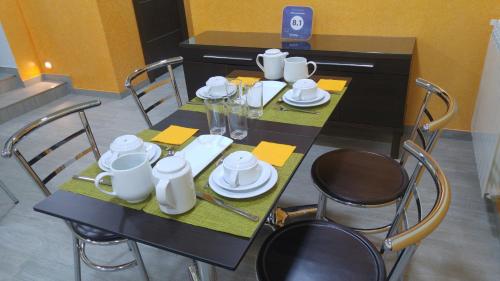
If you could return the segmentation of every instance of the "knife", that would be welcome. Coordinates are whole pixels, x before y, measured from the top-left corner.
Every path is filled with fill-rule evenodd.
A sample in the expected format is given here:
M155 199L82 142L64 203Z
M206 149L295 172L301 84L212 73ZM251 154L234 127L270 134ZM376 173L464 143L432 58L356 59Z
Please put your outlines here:
M73 175L72 178L76 180L79 180L94 183L94 181L95 179L90 177L75 175ZM110 181L106 179L101 179L100 182L100 184L111 186L112 185Z
M196 192L196 195L198 199L204 200L213 204L221 207L233 212L246 218L253 221L257 222L259 221L259 217L248 213L245 211L227 204L222 200L215 197L207 193L201 192Z

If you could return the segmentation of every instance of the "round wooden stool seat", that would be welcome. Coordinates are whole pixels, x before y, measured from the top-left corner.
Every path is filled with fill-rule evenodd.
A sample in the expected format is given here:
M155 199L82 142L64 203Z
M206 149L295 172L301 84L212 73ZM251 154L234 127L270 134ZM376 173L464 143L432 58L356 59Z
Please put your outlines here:
M385 280L386 276L384 263L381 256L375 247L365 238L361 234L342 226L333 223L322 221L303 221L290 224L275 232L266 239L259 253L257 261L257 273L259 281L311 281L315 280L322 281L343 281L347 280L368 281L378 281Z
M323 193L332 199L343 202L360 205L380 205L394 201L402 196L408 182L408 176L404 168L395 160L386 156L370 152L352 150L348 149L340 149L323 154L317 158L313 164L311 172L313 180Z

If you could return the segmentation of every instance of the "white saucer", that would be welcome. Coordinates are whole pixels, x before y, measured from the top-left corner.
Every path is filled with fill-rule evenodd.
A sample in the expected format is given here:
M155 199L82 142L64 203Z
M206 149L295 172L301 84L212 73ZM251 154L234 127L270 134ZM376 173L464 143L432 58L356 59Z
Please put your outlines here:
M300 104L308 104L315 103L323 99L325 94L319 91L321 89L317 89L316 93L316 97L310 100L296 100L293 96L293 90L289 91L288 91L284 94L284 98L285 98L292 102Z
M208 86L204 86L200 88L196 91L196 96L200 98L201 99L206 99L211 97L209 96L208 95ZM236 86L231 84L232 85L228 85L233 88L230 93L229 96L231 96L236 93ZM222 98L225 96L218 96L214 98Z
M272 166L265 162L259 160L259 164L261 168L261 172L259 178L254 183L246 185L242 185L235 187L233 187L225 181L223 177L224 170L221 164L213 171L214 175L214 180L217 185L229 191L234 192L242 192L257 188L261 186L266 183L269 179L271 175L271 170Z
M219 195L228 198L239 199L243 199L255 197L260 195L268 191L274 187L278 180L278 173L275 168L271 166L271 175L269 179L265 184L260 187L247 191L240 192L235 192L227 190L219 186L214 180L216 173L212 173L209 178L209 185L212 190Z
M161 156L161 148L156 144L148 142L143 142L146 147L146 151L148 155L149 162L152 164L156 162ZM102 155L101 156L98 162L98 165L101 170L105 171L109 171L110 169L110 165L109 161L111 157L111 151L108 151Z
M330 101L331 95L327 92L321 89L318 89L318 93L322 93L323 97L321 100L317 101L318 102L303 104L305 103L298 103L291 100L287 98L287 94L293 90L291 90L287 91L283 96L283 101L288 104L297 107L312 107L321 105L326 103Z

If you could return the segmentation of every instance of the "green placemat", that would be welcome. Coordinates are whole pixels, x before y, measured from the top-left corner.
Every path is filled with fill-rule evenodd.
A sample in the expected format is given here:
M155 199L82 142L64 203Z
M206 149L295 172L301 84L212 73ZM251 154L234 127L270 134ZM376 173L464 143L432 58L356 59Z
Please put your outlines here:
M116 204L134 209L139 210L143 209L151 198L152 196L146 200L142 202L138 203L128 203L128 202L101 192L95 187L93 183L86 182L72 179L58 187L62 190L73 192L100 200ZM99 173L103 172L95 162L87 168L82 172L78 175L85 176L95 178ZM150 141L160 131L151 130L147 129L137 134L137 136L141 138L145 141ZM182 145L174 147L176 151L181 149L196 138L192 137ZM166 151L162 148L162 157L165 157ZM107 190L111 190L109 187ZM103 187L106 189L106 186Z
M299 125L319 127L323 127L337 105L340 99L347 89L346 86L342 91L331 94L331 100L326 104L309 108L301 108L303 109L315 111L319 112L319 114L313 114L290 111L280 111L278 101L290 87L287 86L264 107L264 114L258 119L260 120L269 121ZM206 112L204 104L185 104L179 109L184 110L202 112ZM190 101L194 103L203 103L202 99L195 97ZM284 103L281 103L282 106L294 108Z
M190 211L181 215L168 215L161 212L158 203L154 197L143 210L144 212L162 217L176 220L182 222L244 237L251 237L257 229L260 222L254 222L240 216L203 200L197 200L196 206ZM266 213L273 204L285 186L285 185L302 158L303 154L297 153L293 153L282 168L277 168L278 172L278 182L274 188L264 194L254 198L239 200L230 199L218 196L208 188L205 188L210 173L214 170L217 165L217 161L215 161L206 169L200 175L195 178L195 184L197 189L211 194L223 199L227 203L259 216L260 221L264 220ZM241 150L251 151L255 147L246 145L236 144L233 143L224 153L225 156L234 151Z

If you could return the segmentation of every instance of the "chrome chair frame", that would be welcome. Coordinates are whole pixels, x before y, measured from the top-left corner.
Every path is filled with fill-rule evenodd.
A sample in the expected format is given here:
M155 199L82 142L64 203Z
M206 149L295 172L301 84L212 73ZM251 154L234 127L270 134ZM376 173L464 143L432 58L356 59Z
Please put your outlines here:
M183 58L179 56L159 61L145 66L145 67L134 70L127 78L125 82L125 87L129 89L146 122L150 129L153 125L147 113L156 107L166 101L166 98L163 98L149 106L150 107L145 108L140 99L142 97L148 92L148 89L144 89L139 94L133 84L134 80L138 78L141 75L160 68L165 67L167 68L170 77L170 81L174 90L177 103L178 107L182 106L182 101L178 87L174 76L173 71L172 65L178 64L183 62ZM154 85L154 82L149 84L150 87Z
M13 202L14 204L18 204L19 202L19 201L6 185L5 185L3 181L0 180L0 187L7 195Z
M455 100L444 90L438 86L421 78L416 78L416 85L426 90L425 95L414 125L408 139L414 141L419 140L426 152L431 153L437 143L438 138L442 128L448 123L457 110ZM327 199L349 206L364 208L379 208L389 206L395 204L397 209L401 200L397 199L393 201L382 204L372 205L365 205L342 201L322 192L316 185L315 187L320 193L317 205L295 206L291 208L276 208L266 222L274 228L283 226L288 218L296 217L315 214L315 218L331 221L334 221L326 216L326 211ZM428 109L429 102L432 96L437 96L442 100L447 108L446 113L436 120ZM390 223L383 226L371 228L367 228L349 227L364 233L378 233L386 231L390 228ZM415 189L413 194L417 207L418 216L421 217L421 206L418 191ZM403 150L399 161L402 166L406 165L407 153ZM429 122L423 122L424 118L428 118Z
M55 112L28 124L12 135L7 141L2 152L3 157L8 158L14 155L19 162L35 182L45 196L50 196L51 192L45 185L62 171L74 162L92 151L96 161L100 158L100 153L97 146L89 123L85 113L85 110L98 106L102 103L98 100L95 100L75 105ZM80 236L75 230L70 222L65 221L72 233L73 239L74 265L75 281L81 281L81 273L80 260L93 269L100 271L114 271L123 270L138 265L141 270L141 274L144 280L149 280L143 261L136 243L125 238L112 241L94 241ZM78 113L83 128L44 150L30 160L26 159L16 146L23 138L38 129L52 122L76 113ZM83 133L85 133L90 146L70 159L50 173L43 179L37 174L32 166L50 153ZM119 244L127 242L134 255L135 259L129 262L118 265L100 265L92 261L87 255L85 251L85 245L89 244L101 246L110 246Z
M401 281L405 270L416 250L419 243L434 231L440 224L446 215L451 203L451 190L447 179L444 173L436 161L431 157L429 153L410 140L404 142L403 147L409 155L413 156L420 163L414 169L406 188L405 192L397 209L396 215L390 224L390 228L384 240L382 248L380 251L382 255L387 251L393 251L398 253L396 261L386 278L389 281ZM432 209L423 217L418 218L416 224L407 229L400 231L400 224L404 221L406 207L412 199L413 190L418 184L421 176L424 170L428 172L432 179L436 190L436 198ZM273 241L273 233L264 243L264 248L268 241Z

